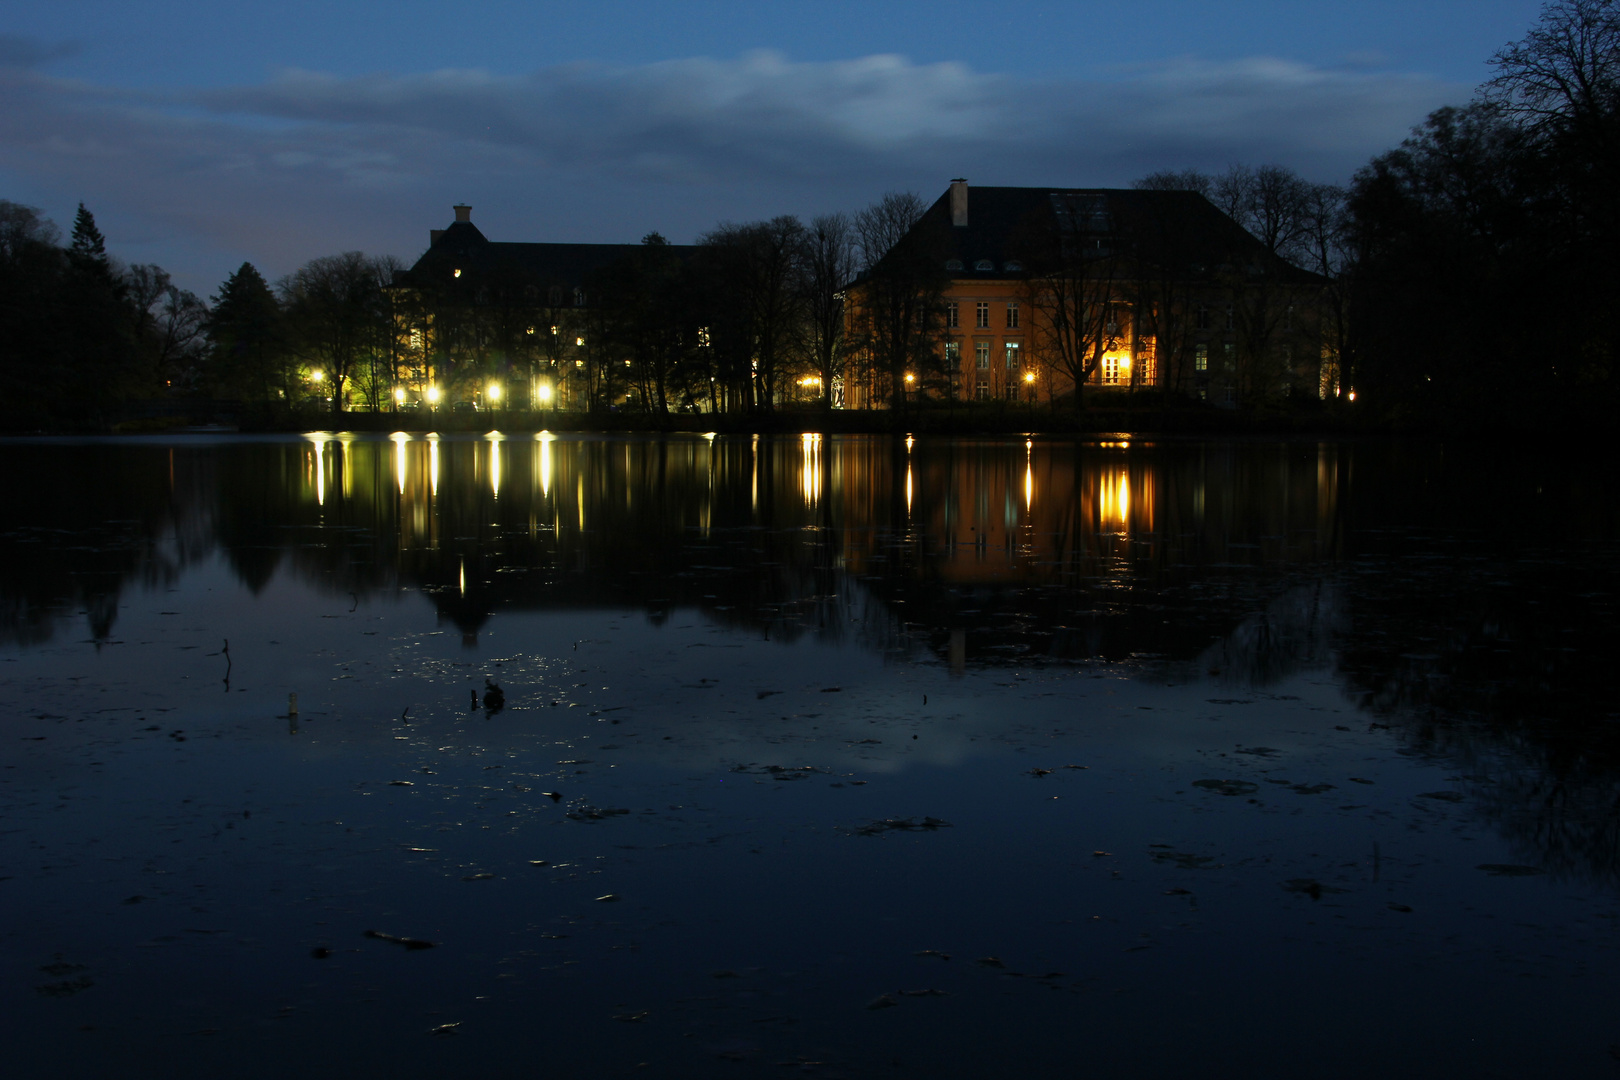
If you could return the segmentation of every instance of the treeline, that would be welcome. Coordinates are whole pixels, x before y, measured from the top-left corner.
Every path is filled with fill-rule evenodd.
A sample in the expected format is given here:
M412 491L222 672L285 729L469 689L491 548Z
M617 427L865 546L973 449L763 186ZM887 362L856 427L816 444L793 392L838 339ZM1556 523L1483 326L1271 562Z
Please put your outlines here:
M106 426L127 400L190 388L199 376L198 360L203 352L207 307L198 297L173 285L168 274L155 265L120 266L111 259L91 213L80 204L68 245L62 247L57 229L31 208L0 200L0 422L10 428Z
M1377 158L1354 177L1346 218L1353 252L1349 315L1357 384L1366 402L1391 418L1486 424L1522 418L1540 421L1606 418L1617 402L1620 341L1620 268L1614 257L1620 235L1620 8L1618 0L1561 0L1547 5L1537 27L1491 59L1496 73L1469 105L1438 110L1400 147Z

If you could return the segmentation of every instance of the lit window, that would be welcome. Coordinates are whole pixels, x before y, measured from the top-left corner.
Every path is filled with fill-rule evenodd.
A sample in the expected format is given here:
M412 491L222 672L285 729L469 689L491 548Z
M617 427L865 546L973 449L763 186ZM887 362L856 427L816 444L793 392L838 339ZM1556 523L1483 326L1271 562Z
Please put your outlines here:
M990 346L988 342L979 342L975 344L976 369L981 370L988 370L990 365Z
M960 342L949 342L945 344L944 351L945 362L948 367L954 368L960 365Z
M989 302L981 301L976 304L976 328L989 328Z
M697 332L698 336L698 343L700 347L709 347L711 344L711 336L709 327L700 327Z
M1006 328L1015 329L1019 327L1019 305L1015 302L1009 302L1006 308Z
M1005 364L1006 370L1010 373L1016 373L1019 369L1019 354L1020 346L1016 343L1007 343L1005 347Z
M959 306L956 301L946 302L946 326L949 328L955 328L959 326Z
M1102 383L1106 385L1114 385L1119 383L1120 363L1118 356L1104 356L1102 370Z
M585 344L585 338L581 336L576 338L576 347L583 347Z
M1194 350L1194 371L1203 372L1208 370L1209 349L1207 344L1197 344Z

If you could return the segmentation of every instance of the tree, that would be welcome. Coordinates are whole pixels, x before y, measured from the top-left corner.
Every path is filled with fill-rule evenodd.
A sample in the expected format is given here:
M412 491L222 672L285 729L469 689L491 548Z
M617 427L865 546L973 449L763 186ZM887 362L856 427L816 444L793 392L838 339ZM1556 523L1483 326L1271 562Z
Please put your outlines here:
M107 422L114 405L135 388L136 354L135 337L129 316L127 291L105 250L104 240L90 211L81 203L78 208L67 254L68 265L60 295L66 318L62 329L64 349L60 361L58 393L63 401L74 399L98 422Z
M831 407L834 382L842 375L842 351L845 314L845 291L855 274L854 226L845 214L835 213L814 217L803 237L803 271L801 282L808 348L812 366L819 381L819 398L823 408Z
M1097 373L1107 353L1119 347L1125 338L1129 307L1121 236L1106 196L1089 194L1054 195L1051 212L1025 223L1015 243L1028 272L1024 295L1034 315L1031 336L1036 358L1050 369L1063 373L1074 385L1072 404L1076 412L1084 407L1084 385Z
M286 330L281 307L266 281L251 263L245 262L220 287L207 323L215 380L221 390L267 407L277 401L290 401L293 389L289 376Z
M904 406L908 368L920 376L934 371L940 365L935 345L942 309L942 296L949 283L945 238L938 229L917 228L927 208L917 193L893 191L857 214L854 225L856 241L865 270L858 284L860 296L855 312L860 344L869 361L873 384L868 388L871 401L887 395L892 409Z
M138 375L144 389L155 392L171 389L194 390L201 374L196 365L201 357L208 311L202 300L190 292L174 286L168 273L156 265L135 264L124 273L124 284L129 299L140 368Z
M375 264L358 250L312 260L279 283L286 310L293 351L328 388L333 414L342 413L350 383L360 366L374 357L382 321L382 292Z
M767 412L773 409L783 368L794 349L802 323L804 292L801 282L805 229L796 217L785 215L767 221L742 225L722 224L699 241L707 251L706 265L729 312L724 335L730 344L748 389L747 398L751 407Z

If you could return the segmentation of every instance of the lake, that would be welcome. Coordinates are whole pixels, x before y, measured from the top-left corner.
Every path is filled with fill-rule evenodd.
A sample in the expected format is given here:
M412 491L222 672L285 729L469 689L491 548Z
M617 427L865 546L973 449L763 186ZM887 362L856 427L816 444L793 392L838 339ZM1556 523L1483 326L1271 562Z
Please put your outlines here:
M1612 1076L1620 1063L1620 705L1614 691L1617 490L1613 473L1587 454L1525 444L1087 441L849 437L357 436L0 440L0 1007L13 1075L185 1077L319 1075L982 1077L987 1076Z

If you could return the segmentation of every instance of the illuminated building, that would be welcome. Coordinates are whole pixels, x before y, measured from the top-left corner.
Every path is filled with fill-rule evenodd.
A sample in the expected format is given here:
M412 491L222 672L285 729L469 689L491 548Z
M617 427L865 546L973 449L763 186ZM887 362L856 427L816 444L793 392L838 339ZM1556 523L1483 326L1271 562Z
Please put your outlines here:
M1322 354L1318 301L1325 279L1287 263L1202 196L1191 191L978 187L956 179L914 226L906 239L942 263L936 278L917 285L931 293L933 324L925 330L938 372L923 388L938 399L1051 403L1072 395L1077 376L1088 390L1165 389L1225 405L1320 389ZM852 344L876 340L873 295L883 262L850 286L846 337ZM845 389L849 405L883 405L892 392L891 380L872 363L865 384Z

